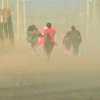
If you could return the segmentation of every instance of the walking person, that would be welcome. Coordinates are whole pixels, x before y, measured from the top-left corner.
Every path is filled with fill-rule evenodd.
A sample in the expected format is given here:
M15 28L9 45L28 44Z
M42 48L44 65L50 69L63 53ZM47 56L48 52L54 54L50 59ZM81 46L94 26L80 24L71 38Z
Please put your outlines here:
M49 21L43 29L42 35L45 39L45 43L44 41L45 45L44 43L44 49L49 59L51 55L51 54L56 42L55 40L56 30L52 25Z
M72 26L70 31L68 32L67 33L64 37L63 43L66 49L69 51L72 49L74 55L79 55L79 48L82 41L81 35L79 31L80 30L77 30L75 26Z

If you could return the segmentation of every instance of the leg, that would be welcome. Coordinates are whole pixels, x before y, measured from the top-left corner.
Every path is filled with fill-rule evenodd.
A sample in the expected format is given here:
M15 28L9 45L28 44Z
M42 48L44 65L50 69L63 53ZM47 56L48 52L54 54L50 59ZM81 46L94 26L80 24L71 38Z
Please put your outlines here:
M3 24L0 24L0 40L2 47L3 45L4 40L3 31Z
M4 27L3 25L4 29L5 38L9 39L8 38L9 36L8 33L8 27L7 23L4 23Z
M79 44L74 44L73 47L73 51L74 55L79 55Z
M65 49L64 52L67 56L71 55L71 49L72 45L71 41L66 41L64 45L65 45Z
M14 33L12 32L10 33L9 34L9 41L10 39L11 44L14 44Z
M8 26L7 24L8 29L8 33L9 39L12 45L13 43L14 45L14 38L13 25L11 20L12 19L8 20Z
M3 33L0 33L0 43L1 41L0 45L3 46L4 42Z

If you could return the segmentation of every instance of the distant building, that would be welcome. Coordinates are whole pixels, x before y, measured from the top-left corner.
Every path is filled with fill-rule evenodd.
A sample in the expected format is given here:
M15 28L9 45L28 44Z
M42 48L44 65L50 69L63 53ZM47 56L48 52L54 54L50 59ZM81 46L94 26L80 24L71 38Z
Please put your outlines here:
M14 26L16 27L14 27L16 34L16 35L18 38L22 38L23 37L23 33L24 35L26 30L25 29L26 26L25 25L26 21L25 16L25 0L1 0L0 3L1 3L0 7L3 9L4 8L11 8L12 10L13 15L14 19L13 17L14 21Z

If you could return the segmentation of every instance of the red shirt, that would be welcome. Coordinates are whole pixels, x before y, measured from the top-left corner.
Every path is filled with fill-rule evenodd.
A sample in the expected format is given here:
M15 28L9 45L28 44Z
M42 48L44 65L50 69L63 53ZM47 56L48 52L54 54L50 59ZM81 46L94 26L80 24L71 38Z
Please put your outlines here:
M44 47L45 43L45 41L44 37L39 37L38 42L38 44L42 47Z
M44 37L46 35L48 35L53 43L54 41L55 43L55 35L56 31L53 27L49 28L48 27L44 27L43 32Z

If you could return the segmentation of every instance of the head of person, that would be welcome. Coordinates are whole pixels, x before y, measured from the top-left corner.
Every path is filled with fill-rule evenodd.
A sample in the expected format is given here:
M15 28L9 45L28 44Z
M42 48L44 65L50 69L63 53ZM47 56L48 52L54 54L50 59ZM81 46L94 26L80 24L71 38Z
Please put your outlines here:
M75 26L71 26L71 30L76 30L76 27Z
M36 25L33 24L32 27L33 30L38 30L38 27L37 29Z
M49 22L45 25L49 28L53 27L51 26L53 25Z

